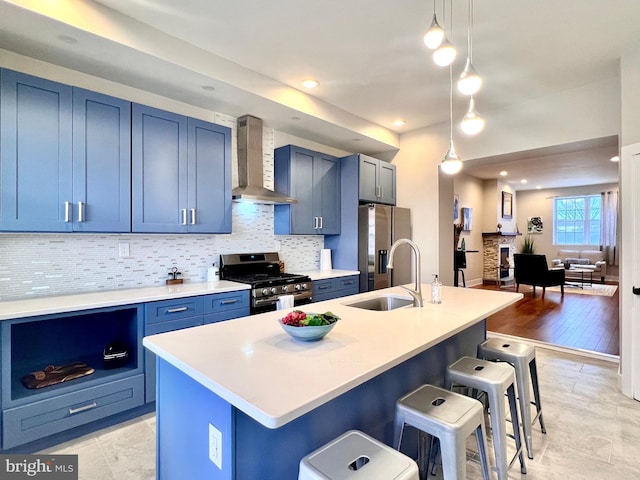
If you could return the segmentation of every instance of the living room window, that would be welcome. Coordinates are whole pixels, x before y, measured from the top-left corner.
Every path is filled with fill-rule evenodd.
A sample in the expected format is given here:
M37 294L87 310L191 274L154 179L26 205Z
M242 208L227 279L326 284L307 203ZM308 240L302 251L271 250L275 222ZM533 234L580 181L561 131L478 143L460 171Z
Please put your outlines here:
M599 245L600 241L602 212L601 203L601 195L584 195L582 196L558 197L554 199L554 227L553 231L554 237L554 244L559 245Z

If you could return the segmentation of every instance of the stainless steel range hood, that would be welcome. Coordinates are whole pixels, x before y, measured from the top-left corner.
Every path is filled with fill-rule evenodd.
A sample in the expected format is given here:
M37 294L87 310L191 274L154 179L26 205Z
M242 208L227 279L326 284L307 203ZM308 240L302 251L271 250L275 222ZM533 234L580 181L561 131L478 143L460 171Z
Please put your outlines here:
M238 118L237 138L238 150L238 187L232 190L232 198L234 202L244 202L266 204L288 204L297 203L297 200L281 193L270 190L263 186L263 150L262 146L263 130L263 123L261 119L248 115Z

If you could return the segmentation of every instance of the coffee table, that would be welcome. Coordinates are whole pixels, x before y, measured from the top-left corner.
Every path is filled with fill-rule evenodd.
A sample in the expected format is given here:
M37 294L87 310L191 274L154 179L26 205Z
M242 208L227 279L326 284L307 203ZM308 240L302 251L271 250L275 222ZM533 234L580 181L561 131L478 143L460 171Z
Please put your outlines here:
M593 281L593 273L595 269L591 268L577 267L572 267L565 271L568 273L575 273L576 276L569 279L565 278L565 285L571 286L575 286L579 288L584 289L585 283L592 287ZM581 278L577 278L577 274L579 274ZM588 278L585 278L585 275L588 275Z

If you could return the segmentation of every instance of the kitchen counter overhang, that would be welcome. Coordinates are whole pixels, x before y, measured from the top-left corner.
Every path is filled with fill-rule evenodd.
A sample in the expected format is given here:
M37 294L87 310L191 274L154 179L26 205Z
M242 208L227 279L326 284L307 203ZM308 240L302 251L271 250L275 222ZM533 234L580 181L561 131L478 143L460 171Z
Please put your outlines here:
M142 344L168 363L259 423L271 429L278 428L341 395L483 320L490 315L522 298L522 294L448 287L443 287L443 302L436 305L427 303L421 308L402 308L384 312L370 311L347 306L357 300L388 294L406 297L406 292L397 287L308 305L303 309L308 312L332 312L342 318L330 333L321 341L311 343L292 340L276 322L285 312L277 311L214 324L145 337Z

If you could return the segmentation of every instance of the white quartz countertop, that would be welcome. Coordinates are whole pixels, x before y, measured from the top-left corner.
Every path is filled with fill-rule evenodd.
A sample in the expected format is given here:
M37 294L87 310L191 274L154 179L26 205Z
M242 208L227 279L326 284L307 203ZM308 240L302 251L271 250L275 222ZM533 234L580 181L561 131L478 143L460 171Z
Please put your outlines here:
M46 296L30 299L0 302L0 320L4 320L49 314L60 313L98 308L156 301L250 289L248 285L223 280L212 282L203 282L140 288L91 292L71 295Z
M271 312L147 337L143 338L143 345L228 402L268 428L278 428L476 323L522 298L522 294L517 293L448 287L443 287L441 305L427 303L421 308L401 308L386 312L364 310L345 305L355 301L387 293L408 298L407 292L397 287L307 305L302 310L309 312L332 312L342 318L322 341L302 342L288 337L276 320L291 310ZM423 291L428 291L429 285L423 285Z
M337 278L346 276L359 275L359 271L344 270L336 269L330 270L324 270L302 271L298 272L297 270L295 273L309 276L313 280L320 280L333 278Z

